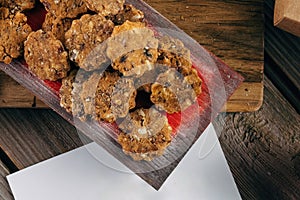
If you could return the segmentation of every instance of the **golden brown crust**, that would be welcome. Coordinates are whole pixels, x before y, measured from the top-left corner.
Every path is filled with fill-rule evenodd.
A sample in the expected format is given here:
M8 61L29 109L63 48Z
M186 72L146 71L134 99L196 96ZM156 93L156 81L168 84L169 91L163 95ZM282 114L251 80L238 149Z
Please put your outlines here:
M8 8L12 14L16 14L18 12L25 11L23 10L28 10L34 8L35 4L35 0L1 0L0 2L0 6L2 6Z
M67 76L68 71L70 70L70 66L68 60L68 54L65 50L64 47L60 41L56 39L54 35L50 32L45 32L41 30L36 31L30 34L25 42L25 51L24 56L30 70L37 75L40 79L45 80L55 81L63 78Z
M65 43L65 34L70 28L73 20L69 18L65 18L63 19L55 17L53 14L49 13L47 13L45 20L42 26L42 29L46 32L50 31L51 32L53 33L56 38L60 40L64 45Z
M92 15L86 14L79 19L73 21L70 29L66 32L65 36L66 42L66 46L69 51L70 59L78 64L78 66L88 71L92 71L109 65L109 60L106 56L105 51L106 47L105 40L110 37L114 27L114 23L109 20L106 20L103 16L99 15Z
M139 109L129 114L119 126L122 131L118 137L118 141L122 147L123 151L129 155L135 160L147 160L149 161L162 154L167 146L171 143L171 137L172 129L169 124L166 116L158 111L154 107L149 109Z
M123 6L125 2L125 0L84 0L89 9L98 13L99 13L104 16L111 15L109 14L115 15L119 13L123 8Z
M125 4L123 10L122 10L117 14L115 15L111 14L107 16L107 18L114 22L115 25L121 25L127 21L127 20L133 22L143 22L144 20L144 13L141 11L137 9L133 6L131 5Z
M165 72L160 74L157 79L155 83L151 87L151 101L155 104L160 108L171 114L174 113L179 112L184 110L190 106L195 102L197 96L192 87L190 82L194 79L186 78L175 69L171 68Z
M190 54L190 52L184 45L181 41L168 36L165 36L159 39L158 53L159 51L158 63L174 68L178 69L181 68L190 68L192 65Z
M44 5L46 10L51 13L58 18L76 18L78 15L83 14L87 12L87 8L85 2L84 4L83 0L40 0Z
M146 71L152 70L154 66L153 65L157 60L158 54L156 49L148 49L144 48L144 49L135 50L126 54L122 56L114 62L113 61L112 67L116 70L120 71L124 76L139 76L143 75Z
M73 102L72 93L74 87L73 86L73 82L74 84L77 73L78 70L77 69L73 69L68 76L63 79L62 80L62 85L59 92L60 94L60 103L61 107L65 108L67 112L72 113Z
M23 50L24 42L31 31L32 31L30 27L27 23L27 19L25 15L21 13L18 13L11 18L8 15L8 10L4 8L2 8L3 14L0 16L6 19L0 19L0 33L1 37L0 50L0 61L5 63L7 64L11 62L13 58L16 58L20 56Z

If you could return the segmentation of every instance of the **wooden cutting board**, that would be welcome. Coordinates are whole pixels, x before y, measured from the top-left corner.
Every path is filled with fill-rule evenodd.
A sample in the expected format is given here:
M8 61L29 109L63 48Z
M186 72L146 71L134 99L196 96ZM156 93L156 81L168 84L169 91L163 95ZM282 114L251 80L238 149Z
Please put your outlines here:
M264 48L263 43L264 39L263 16L263 0L254 0L244 1L234 0L230 1L222 0L184 0L180 1L170 0L146 0L146 2L156 9L210 51L219 57L232 68L240 73L245 77L245 81L238 89L230 99L224 109L229 112L236 112L255 111L259 109L263 100L263 78ZM28 91L14 81L2 72L0 72L0 107L35 107L40 108L47 107L41 101L37 99Z

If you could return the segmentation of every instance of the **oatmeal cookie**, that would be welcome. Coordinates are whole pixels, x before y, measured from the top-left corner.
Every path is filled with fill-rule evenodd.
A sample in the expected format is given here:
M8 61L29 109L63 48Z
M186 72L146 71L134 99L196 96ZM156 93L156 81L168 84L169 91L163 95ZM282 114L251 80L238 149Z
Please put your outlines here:
M111 96L111 108L112 112L115 116L119 118L123 118L127 116L129 110L134 108L136 104L135 100L137 93L137 91L135 87L133 79L123 77L117 81L114 88L113 92Z
M35 0L0 0L0 6L2 6L8 8L9 8L10 12L13 13L22 12L20 11L28 10L34 8L35 4Z
M32 30L28 24L27 23L27 19L25 15L21 13L17 13L13 18L5 18L8 16L7 9L2 8L3 14L2 13L0 17L4 19L0 19L0 33L1 37L0 50L0 61L5 63L7 64L11 62L13 58L16 58L20 56L23 50L24 42Z
M159 54L158 59L158 63L174 68L178 69L179 68L191 68L192 64L191 60L190 51L186 49L184 45L180 40L172 38L168 36L165 36L161 38L160 37L159 42L158 50Z
M153 49L143 48L145 49L141 49L135 50L124 55L119 58L112 63L112 67L116 70L120 71L124 76L139 76L143 75L146 71L152 70L154 66L153 65L157 60L158 54L157 49Z
M83 0L40 0L43 5L44 5L46 10L51 13L58 18L76 18L78 15L83 14L87 12L87 8L85 2L84 4Z
M149 161L155 158L155 156L162 155L165 149L171 142L171 137L172 129L168 122L167 117L154 108L148 109L139 109L129 114L119 125L120 130L122 131L118 137L118 142L122 147L124 152L129 155L135 160L145 160Z
M121 25L127 21L127 20L133 22L143 22L144 18L144 13L133 6L131 5L125 4L123 10L121 10L118 14L114 15L111 14L107 16L107 18L114 22L115 25Z
M115 27L112 35L107 42L107 56L111 59L113 67L128 76L133 74L140 76L143 74L144 69L142 69L137 65L144 64L149 64L155 62L157 58L157 54L158 40L154 36L153 31L145 27L145 24L138 22L131 22L127 21L120 26ZM137 75L136 72L140 72Z
M82 16L79 20L75 20L73 21L70 29L66 32L65 36L66 42L66 46L69 51L70 59L78 64L78 66L85 70L90 71L104 67L107 67L110 61L107 57L105 52L106 44L105 40L110 37L114 27L113 21L107 20L101 15L91 15L87 14Z
M50 32L46 32L39 30L30 34L25 42L25 51L24 56L30 70L37 75L40 79L54 81L61 79L67 76L68 71L70 70L70 66L68 60L68 54L65 50L64 47L60 41L56 39L54 35Z
M96 119L112 123L119 117L124 117L128 114L129 110L135 107L135 103L136 91L133 84L133 80L121 78L117 72L104 72L102 77L98 82L95 98Z
M160 108L171 114L174 113L179 112L184 110L190 106L195 102L197 96L192 87L188 81L189 79L185 79L185 77L175 69L172 68L159 75L155 83L151 87L151 101L155 104Z
M4 20L5 19L10 18L10 14L9 9L4 7L0 7L0 20Z
M45 20L42 26L42 29L46 32L48 32L49 31L53 33L56 38L60 40L64 45L65 43L65 34L70 28L72 23L72 19L68 18L61 19L56 17L52 14L51 13L47 13Z
M125 0L84 0L84 1L89 9L98 13L99 13L104 16L111 15L109 14L115 15L119 13L123 8L123 6L125 2Z
M179 71L184 77L184 79L193 89L196 95L197 96L201 94L202 90L201 85L202 87L202 81L198 74L197 70L193 68L181 68L183 69Z
M74 81L75 83L75 79L78 71L77 69L73 69L68 76L62 79L62 85L59 92L60 94L60 103L61 107L65 108L67 112L73 113L72 112L72 107L73 102L72 93L74 87L73 86Z

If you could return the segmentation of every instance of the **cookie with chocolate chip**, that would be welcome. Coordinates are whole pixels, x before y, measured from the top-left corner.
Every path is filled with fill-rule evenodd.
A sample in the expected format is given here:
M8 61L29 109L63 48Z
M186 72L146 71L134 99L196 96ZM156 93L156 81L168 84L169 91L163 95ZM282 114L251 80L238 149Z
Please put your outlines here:
M165 111L170 114L179 112L184 110L190 106L195 102L197 96L189 81L194 79L185 78L185 77L175 69L171 68L165 72L160 74L155 82L151 87L151 101L161 109Z
M149 161L153 160L157 156L162 155L165 149L170 145L171 141L171 137L172 129L165 114L160 112L153 107L149 109L139 109L131 113L118 125L121 131L118 137L118 141L122 148L125 153L129 155L135 160L145 160Z
M158 57L158 63L174 68L178 69L181 68L191 68L192 64L190 53L190 52L184 45L180 40L172 38L173 37L168 36L164 36L159 39L158 52L159 56Z
M157 54L158 40L154 36L153 31L146 27L144 23L138 22L133 22L127 21L123 24L115 27L112 36L108 39L107 46L107 56L111 59L113 68L121 72L125 76L142 76L147 69L147 67L152 67L151 63L156 62L157 58Z
M8 64L12 61L13 58L17 58L22 54L24 45L24 42L32 30L30 26L27 23L27 19L25 15L21 13L18 13L12 16L13 17L9 16L9 10L6 8L1 8L0 31L1 38L0 47L0 61L5 63Z
M95 98L95 107L96 119L108 122L113 122L120 117L124 117L128 114L129 110L135 107L135 98L137 93L132 80L130 79L121 78L117 72L104 72L101 78L99 79L96 91Z
M68 61L68 54L65 50L63 44L57 39L55 37L51 32L45 32L39 29L38 31L30 33L25 43L24 56L30 70L40 78L40 79L45 80L55 81L63 78L67 76L68 72L70 69L70 65Z

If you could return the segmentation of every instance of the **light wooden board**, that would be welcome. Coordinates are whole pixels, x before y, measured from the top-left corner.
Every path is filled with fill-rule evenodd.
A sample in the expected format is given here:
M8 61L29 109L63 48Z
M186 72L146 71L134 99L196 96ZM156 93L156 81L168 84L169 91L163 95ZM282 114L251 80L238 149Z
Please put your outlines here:
M263 0L255 0L243 1L235 0L231 1L219 0L206 0L202 1L196 0L184 0L180 1L170 0L145 0L148 3L173 22L210 51L219 57L235 70L239 72L245 77L245 81L230 99L225 108L228 112L245 111L254 111L259 109L263 100L263 4ZM0 107L45 107L45 105L36 99L27 91L6 76L0 74Z

